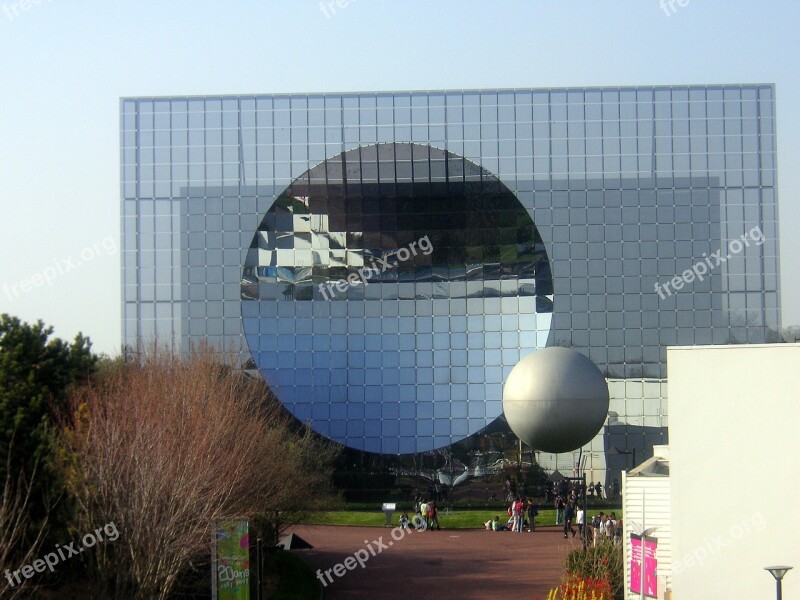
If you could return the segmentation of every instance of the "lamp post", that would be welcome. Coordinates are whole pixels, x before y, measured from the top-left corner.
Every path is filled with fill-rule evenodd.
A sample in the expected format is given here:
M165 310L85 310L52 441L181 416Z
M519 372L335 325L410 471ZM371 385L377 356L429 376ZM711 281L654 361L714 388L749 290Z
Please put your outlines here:
M776 596L777 600L782 600L782 580L786 573L794 567L788 566L768 566L770 567L763 567L772 574L776 581Z
M257 537L256 543L257 565L256 574L257 572L257 585L258 585L256 594L257 600L262 600L263 586L263 567L262 544L262 539Z
M645 554L646 556L645 547L645 538L657 530L657 527L651 527L644 530L640 533L641 537L640 553L640 596L641 600L645 600Z
M640 548L640 596L641 600L645 600L645 558L646 554L645 547L645 538L657 530L659 527L651 527L644 529L646 514L645 507L646 509L646 489L642 487L642 531L637 535L641 535Z

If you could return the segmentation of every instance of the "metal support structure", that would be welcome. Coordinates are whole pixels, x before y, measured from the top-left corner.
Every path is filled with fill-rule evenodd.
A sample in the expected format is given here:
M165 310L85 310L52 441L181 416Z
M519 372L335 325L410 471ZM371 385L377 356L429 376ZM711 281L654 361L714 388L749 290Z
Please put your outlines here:
M262 544L263 542L261 538L257 538L256 543L257 571L257 587L256 596L257 600L262 600L263 580L263 565Z
M645 508L646 494L644 487L642 490L642 530L640 534L641 538L640 551L640 596L641 600L645 600L645 561L646 555L645 544L645 540L647 536L655 532L658 528L656 527L644 528L645 524L646 514Z
M583 508L584 514L584 525L582 534L583 538L582 543L584 546L588 543L587 536L587 526L589 522L588 511L588 496L587 491L585 471L581 471L582 487Z

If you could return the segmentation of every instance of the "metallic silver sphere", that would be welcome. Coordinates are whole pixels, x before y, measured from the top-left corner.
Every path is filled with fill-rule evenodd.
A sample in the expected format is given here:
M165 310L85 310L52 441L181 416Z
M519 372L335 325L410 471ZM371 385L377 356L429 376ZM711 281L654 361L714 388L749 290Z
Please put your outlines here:
M575 450L589 442L596 436L604 424L609 409L609 394L606 381L602 373L590 359L575 350L559 347L549 347L530 354L517 363L508 376L503 388L503 408L509 426L519 438L536 450L553 453L561 453Z

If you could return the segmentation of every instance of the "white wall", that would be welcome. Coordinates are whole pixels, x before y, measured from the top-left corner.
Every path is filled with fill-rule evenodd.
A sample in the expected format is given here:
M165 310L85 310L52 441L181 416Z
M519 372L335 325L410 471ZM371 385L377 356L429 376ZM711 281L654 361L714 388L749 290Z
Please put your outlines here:
M783 578L784 598L800 598L800 539L796 506L800 491L800 344L776 344L772 345L681 347L667 349L669 391L672 509L673 599L723 598L731 600L775 597L775 581L762 567L784 563L796 567Z
M623 472L623 504L625 584L626 598L637 599L641 596L630 592L630 574L631 547L630 536L633 532L637 534L645 529L653 527L658 528L650 536L658 539L656 554L659 598L663 597L664 592L671 588L672 551L671 484L670 478L663 476L629 476Z

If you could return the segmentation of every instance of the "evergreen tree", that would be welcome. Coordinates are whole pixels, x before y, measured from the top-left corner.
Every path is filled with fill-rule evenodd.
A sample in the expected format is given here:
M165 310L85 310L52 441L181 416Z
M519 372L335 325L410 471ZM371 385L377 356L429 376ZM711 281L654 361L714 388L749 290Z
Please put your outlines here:
M79 333L71 344L52 336L53 328L46 326L40 321L32 325L3 313L0 317L0 482L5 481L9 465L13 481L21 472L30 479L35 471L30 509L34 518L43 518L48 497L56 479L51 460L53 449L49 429L55 417L66 409L68 390L72 384L85 380L93 373L98 358L92 354L90 340ZM62 490L54 489L56 496Z

